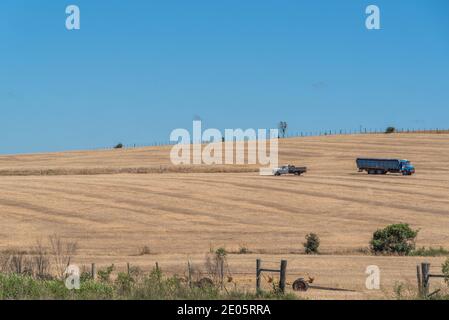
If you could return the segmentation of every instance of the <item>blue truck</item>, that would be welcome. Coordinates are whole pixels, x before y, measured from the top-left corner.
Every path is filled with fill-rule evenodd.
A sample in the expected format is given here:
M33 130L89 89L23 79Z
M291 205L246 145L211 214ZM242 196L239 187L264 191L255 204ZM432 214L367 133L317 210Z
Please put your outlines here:
M413 165L408 160L392 159L385 159L363 158L358 158L356 161L359 172L365 171L369 174L379 174L396 173L400 173L404 175L411 175L415 173L415 169Z

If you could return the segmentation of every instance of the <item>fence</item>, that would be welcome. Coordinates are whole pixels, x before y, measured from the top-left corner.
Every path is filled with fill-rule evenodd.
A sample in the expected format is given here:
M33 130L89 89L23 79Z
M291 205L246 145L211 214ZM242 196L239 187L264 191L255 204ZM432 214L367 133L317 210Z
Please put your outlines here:
M296 131L292 133L287 133L284 138L307 137L331 136L342 135L369 134L384 134L386 130L377 128L361 128L357 129L332 129L312 131ZM449 129L436 128L432 129L400 128L395 128L395 133L406 133L439 134L449 134ZM161 141L157 142L136 144L124 144L122 149L129 149L149 147L168 146L176 144L176 142L168 141ZM115 148L112 145L111 147L95 148L86 148L89 150L111 150Z
M433 278L446 278L445 275L439 274L434 274L430 272L430 268L431 264L426 262L416 266L417 270L417 276L418 292L421 297L427 298L431 297L440 292L440 289L437 290L431 293L430 292L430 279Z
M186 264L186 273L180 277L190 288L195 287L204 287L209 285L213 285L227 292L226 282L231 283L235 286L238 285L233 276L244 276L244 278L250 278L254 277L255 283L255 287L251 287L258 293L268 289L277 291L283 294L287 291L297 291L304 292L310 289L347 292L356 292L355 290L315 285L313 278L305 279L304 274L296 270L288 271L288 260L282 260L277 261L273 260L264 261L270 265L279 264L279 269L263 267L263 262L260 258L255 260L255 272L236 272L229 270L226 259L220 258L214 262L216 268L211 275L210 271L202 272L198 272L197 266L193 266L189 260ZM92 263L89 272L92 279L97 280L97 267L95 263ZM125 272L131 276L133 268L130 263L126 263L126 267ZM155 261L155 266L153 270L160 271L159 263ZM278 280L274 278L273 274L278 275ZM289 276L291 281L287 282L287 276ZM171 272L173 274L180 274Z

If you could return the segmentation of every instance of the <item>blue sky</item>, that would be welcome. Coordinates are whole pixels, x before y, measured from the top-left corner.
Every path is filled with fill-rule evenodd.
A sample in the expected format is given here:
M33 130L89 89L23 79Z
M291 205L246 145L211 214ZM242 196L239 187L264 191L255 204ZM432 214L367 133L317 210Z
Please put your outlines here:
M116 143L143 144L168 140L170 132L176 128L191 128L193 118L200 116L206 127L223 128L273 128L281 120L288 121L291 132L327 129L383 128L389 125L400 127L423 128L449 128L449 0L372 1L228 0L223 1L197 0L188 1L48 0L35 1L1 0L0 8L0 153L7 154L82 149L111 146ZM71 4L79 5L81 12L81 30L69 31L65 29L65 7ZM379 5L381 12L381 30L366 30L365 25L365 8L371 4Z

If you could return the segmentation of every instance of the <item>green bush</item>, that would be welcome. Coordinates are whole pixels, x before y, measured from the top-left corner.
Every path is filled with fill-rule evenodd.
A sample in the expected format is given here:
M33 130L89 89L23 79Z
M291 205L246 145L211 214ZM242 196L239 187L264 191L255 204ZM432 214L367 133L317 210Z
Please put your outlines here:
M390 127L392 126L388 127L387 127L385 131L386 135L387 134L395 133L396 132L396 128L394 127Z
M306 255L307 254L318 254L319 252L320 239L319 238L315 233L311 233L305 236L306 242L302 245L304 245Z
M226 257L227 253L226 249L221 247L219 248L215 251L215 253L217 256L222 258Z
M99 270L97 273L98 278L101 282L106 283L110 282L110 277L115 268L114 264L113 264L103 269Z
M115 282L118 292L121 295L130 293L134 284L134 280L132 276L126 273L119 273Z
M247 254L251 253L250 250L246 247L245 246L241 246L238 251L238 254Z
M373 237L370 243L370 247L373 253L378 254L388 254L409 255L415 248L415 241L418 234L419 230L412 230L408 224L392 224L383 229L380 229L373 233Z

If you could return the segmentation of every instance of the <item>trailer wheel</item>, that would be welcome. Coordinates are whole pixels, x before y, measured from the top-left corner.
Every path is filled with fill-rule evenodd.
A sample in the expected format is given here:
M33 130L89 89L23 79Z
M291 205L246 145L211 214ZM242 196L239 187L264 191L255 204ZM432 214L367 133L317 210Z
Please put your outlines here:
M294 291L306 292L309 288L309 284L302 278L298 278L292 285L292 287Z

